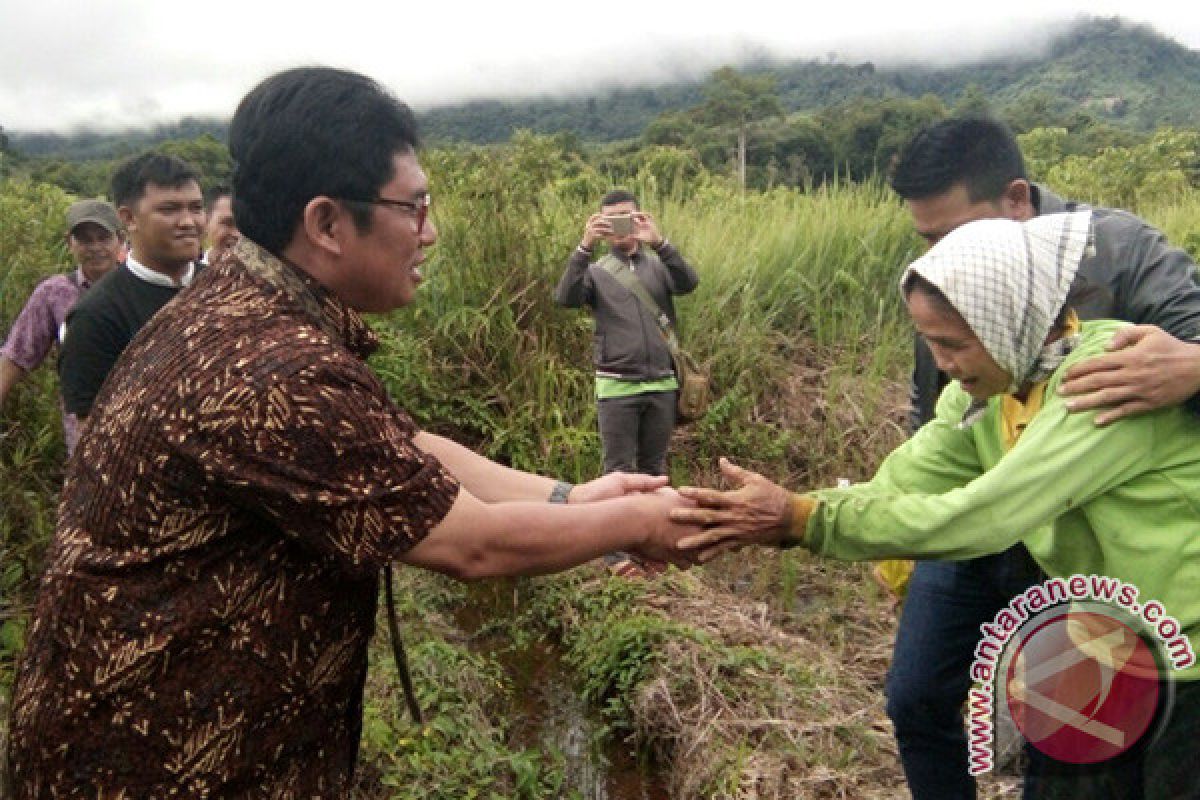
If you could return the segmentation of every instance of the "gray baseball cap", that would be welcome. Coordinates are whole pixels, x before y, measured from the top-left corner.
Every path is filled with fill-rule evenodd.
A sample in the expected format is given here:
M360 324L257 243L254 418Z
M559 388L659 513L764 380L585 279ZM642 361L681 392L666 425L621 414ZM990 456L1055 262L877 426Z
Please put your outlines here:
M118 234L120 230L120 224L114 207L106 201L95 199L87 199L75 203L69 207L66 217L68 232L72 231L79 225L85 222L91 222L99 225L114 234Z

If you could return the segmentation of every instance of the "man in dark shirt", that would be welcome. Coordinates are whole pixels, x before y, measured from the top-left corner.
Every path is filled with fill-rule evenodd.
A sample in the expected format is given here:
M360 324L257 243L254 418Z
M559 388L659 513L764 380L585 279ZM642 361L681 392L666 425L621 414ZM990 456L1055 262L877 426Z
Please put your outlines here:
M415 118L409 109L364 75L322 68L300 68L270 77L244 98L232 120L229 145L238 165L234 211L245 238L151 320L129 346L99 395L63 488L61 511L13 694L10 751L16 798L255 797L338 798L350 796L361 726L363 689L382 570L396 560L464 579L560 571L615 549L685 565L675 542L700 529L669 522L668 512L687 505L657 477L613 474L577 487L504 467L418 427L392 400L364 360L379 344L359 313L388 311L413 302L426 249L436 242L427 178L416 157Z
M103 278L68 314L59 366L64 408L82 418L89 414L98 391L124 349L150 318L193 279L206 217L198 174L189 164L173 156L150 152L124 162L113 175L111 189L114 204L127 231L131 248L125 263Z

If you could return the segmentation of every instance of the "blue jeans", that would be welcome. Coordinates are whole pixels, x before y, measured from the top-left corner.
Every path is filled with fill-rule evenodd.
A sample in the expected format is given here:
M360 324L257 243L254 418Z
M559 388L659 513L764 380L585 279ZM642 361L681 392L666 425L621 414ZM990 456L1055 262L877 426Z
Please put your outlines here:
M1015 596L1042 579L1041 572L1022 544L1001 553L963 562L918 562L911 578L896 637L893 659L886 681L887 712L893 723L901 760L913 800L973 799L976 795L975 779L968 773L968 757L962 710L970 685L969 671L980 636L980 625L990 621Z

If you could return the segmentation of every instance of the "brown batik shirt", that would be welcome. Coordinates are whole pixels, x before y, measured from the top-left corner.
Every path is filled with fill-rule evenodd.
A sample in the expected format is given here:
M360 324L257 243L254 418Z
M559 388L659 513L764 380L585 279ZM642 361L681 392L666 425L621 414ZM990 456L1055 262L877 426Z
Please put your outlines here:
M415 424L390 399L363 360L377 342L360 317L317 286L307 275L246 241L157 314L127 349L97 400L64 487L59 521L14 691L10 751L17 798L131 798L206 797L336 798L346 795L357 752L368 639L372 635L380 568L419 541L450 509L459 487L435 459L414 446Z

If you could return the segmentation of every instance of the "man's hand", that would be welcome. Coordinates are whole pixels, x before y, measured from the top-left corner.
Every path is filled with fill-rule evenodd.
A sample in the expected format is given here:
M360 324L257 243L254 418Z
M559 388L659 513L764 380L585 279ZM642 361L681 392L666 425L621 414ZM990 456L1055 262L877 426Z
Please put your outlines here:
M679 544L682 539L700 534L701 530L694 525L677 523L672 517L675 512L691 508L694 504L673 489L665 488L643 495L639 507L649 525L647 534L640 545L631 549L630 554L635 562L654 568L663 564L674 564L684 570L695 564L694 556L681 550Z
M584 233L580 246L587 250L593 250L595 243L599 240L605 239L613 234L611 223L604 213L598 212L590 216L586 224Z
M748 544L778 544L786 534L791 510L791 493L760 475L737 466L722 457L720 464L722 474L733 489L728 491L690 487L680 488L680 494L698 503L698 508L674 510L671 515L672 520L702 525L705 531L680 541L679 546L685 550L698 551L698 560L704 562L721 553L739 549Z
M1103 426L1123 417L1180 404L1200 390L1200 345L1181 341L1152 325L1136 325L1119 330L1108 345L1109 353L1081 362L1070 369L1058 392L1071 398L1066 404L1070 411L1104 408L1095 418L1096 425Z
M612 472L587 483L576 485L569 494L567 502L574 504L590 502L621 497L627 494L652 492L667 486L668 480L667 476L657 476Z
M649 213L642 211L632 213L635 237L640 241L657 248L662 245L664 238L657 228L655 221Z

